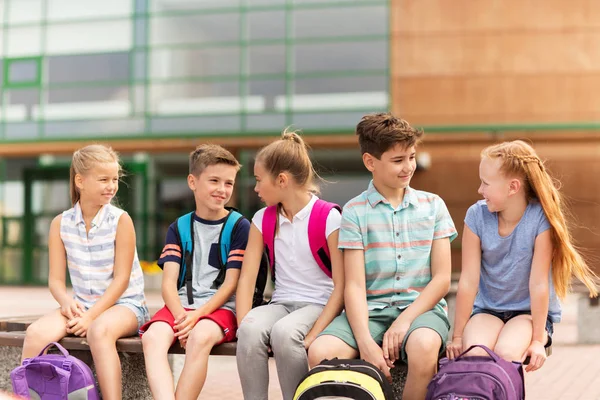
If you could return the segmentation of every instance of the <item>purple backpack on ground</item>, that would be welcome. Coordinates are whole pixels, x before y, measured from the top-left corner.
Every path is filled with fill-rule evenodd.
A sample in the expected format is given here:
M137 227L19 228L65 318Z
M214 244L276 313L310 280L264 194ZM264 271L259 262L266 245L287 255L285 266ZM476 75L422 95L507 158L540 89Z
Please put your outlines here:
M454 360L441 359L439 371L428 385L426 400L523 400L525 397L524 380L522 364L517 362L510 362L501 358L488 348L482 345L474 345ZM464 356L475 347L481 348L487 352L491 358L480 356Z
M25 359L21 365L13 370L10 375L14 393L27 399L42 400L100 400L98 392L95 386L95 380L91 370L84 362L70 355L65 348L57 343L52 342L42 350L37 357ZM44 355L44 351L54 345L63 354L48 354Z

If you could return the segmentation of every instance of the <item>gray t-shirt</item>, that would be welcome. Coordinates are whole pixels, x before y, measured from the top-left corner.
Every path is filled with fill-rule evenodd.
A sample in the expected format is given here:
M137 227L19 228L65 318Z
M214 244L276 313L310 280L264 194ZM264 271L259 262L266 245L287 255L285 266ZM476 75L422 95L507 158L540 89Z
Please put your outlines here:
M197 309L207 302L217 291L214 283L220 271L219 260L219 254L220 250L218 241L221 230L226 218L214 221L201 219L194 212L194 244L192 278L192 288L194 303L189 305L187 297L187 290L185 284L178 292L181 303L184 308ZM250 225L248 219L241 219L236 226L232 235L229 255L225 265L225 269L234 268L240 269L247 242ZM178 222L174 222L168 229L164 248L158 263L161 266L170 261L181 264L181 247L176 228ZM235 312L235 294L222 307Z
M521 219L510 235L503 237L498 233L498 214L490 212L485 201L481 200L470 207L467 212L464 223L481 239L481 269L479 289L474 305L474 310L487 309L498 311L520 311L531 310L529 284L535 241L538 235L549 229L550 225L538 201L530 201ZM561 307L554 289L551 270L549 276L549 316L552 322L561 322Z

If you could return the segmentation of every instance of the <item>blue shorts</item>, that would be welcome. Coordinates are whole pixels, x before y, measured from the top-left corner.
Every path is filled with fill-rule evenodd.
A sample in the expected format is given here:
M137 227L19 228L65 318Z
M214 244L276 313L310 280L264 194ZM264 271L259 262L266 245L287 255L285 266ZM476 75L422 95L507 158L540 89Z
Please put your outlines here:
M513 311L499 311L487 309L483 309L475 308L471 316L471 317L477 314L488 314L497 317L505 323L511 319L520 315L531 315L531 310ZM547 318L545 327L547 334L548 338L546 343L544 347L548 348L552 345L553 323L548 316Z
M134 313L137 320L138 325L138 329L150 319L148 308L144 305L139 306L128 302L121 302L117 301L116 305L123 306L129 309Z

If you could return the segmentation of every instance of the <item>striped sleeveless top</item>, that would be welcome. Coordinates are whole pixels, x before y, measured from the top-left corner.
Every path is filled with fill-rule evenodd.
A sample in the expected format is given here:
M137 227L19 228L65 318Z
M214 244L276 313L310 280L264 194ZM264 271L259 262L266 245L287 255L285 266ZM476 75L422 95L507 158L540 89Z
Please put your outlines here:
M92 221L90 230L87 234L85 223L79 203L76 203L74 207L62 213L62 218L60 228L60 235L65 247L67 264L75 298L89 310L104 293L112 281L113 277L115 254L115 241L119 217L126 212L110 204L102 207ZM127 303L145 309L144 282L143 275L136 250L134 257L129 284L126 290L118 300L117 304Z

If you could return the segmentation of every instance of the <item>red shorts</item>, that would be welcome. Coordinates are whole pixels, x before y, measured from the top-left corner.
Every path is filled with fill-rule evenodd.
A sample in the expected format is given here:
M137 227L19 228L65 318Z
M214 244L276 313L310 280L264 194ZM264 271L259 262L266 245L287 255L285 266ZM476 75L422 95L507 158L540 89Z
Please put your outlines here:
M211 314L202 316L198 321L198 322L203 319L207 319L216 323L222 330L224 334L224 338L219 344L232 341L236 339L237 323L236 316L232 311L225 309L218 309ZM139 330L141 337L145 331L146 332L151 324L159 321L167 323L173 329L175 318L167 306L165 306L156 312L149 322L145 323ZM186 309L186 311L193 311L193 309Z

